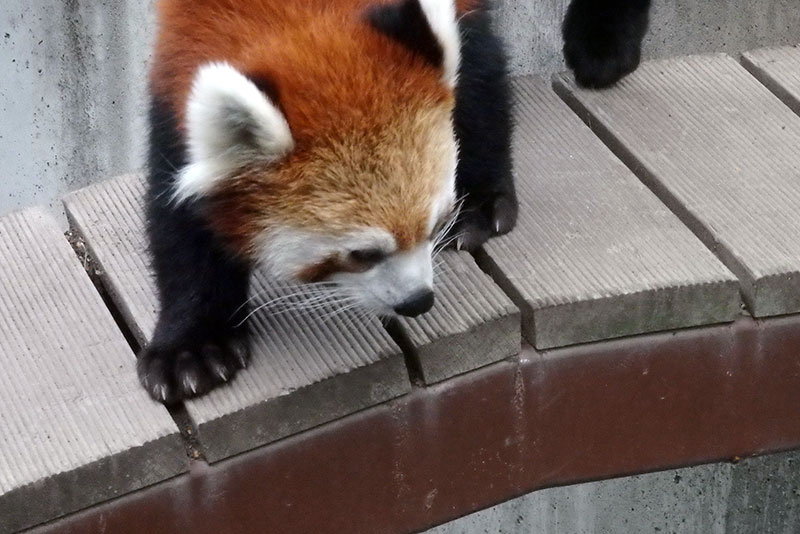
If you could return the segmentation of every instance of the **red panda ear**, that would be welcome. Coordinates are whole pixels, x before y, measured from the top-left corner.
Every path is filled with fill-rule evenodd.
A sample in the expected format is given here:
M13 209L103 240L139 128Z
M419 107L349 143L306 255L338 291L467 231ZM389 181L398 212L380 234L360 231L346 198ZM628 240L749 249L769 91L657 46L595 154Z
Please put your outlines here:
M460 42L456 14L456 8L453 0L399 0L399 3L373 6L367 13L368 20L375 29L400 42L432 63L444 70L444 82L451 88L455 88L460 59Z
M271 164L285 157L295 146L286 118L277 107L253 82L230 65L223 63L213 63L201 67L197 72L188 101L186 115L188 163L180 172L177 178L175 197L179 201L195 196L201 196L211 191L215 185L248 165L255 163Z

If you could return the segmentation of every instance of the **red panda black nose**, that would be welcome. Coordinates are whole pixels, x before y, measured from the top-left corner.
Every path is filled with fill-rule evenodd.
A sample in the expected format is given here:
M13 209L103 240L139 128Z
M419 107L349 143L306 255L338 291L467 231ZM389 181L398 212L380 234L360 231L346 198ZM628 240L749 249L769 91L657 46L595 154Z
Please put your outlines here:
M399 305L394 308L394 310L397 314L409 317L415 317L427 312L431 309L434 303L434 292L429 289L424 289L416 293Z

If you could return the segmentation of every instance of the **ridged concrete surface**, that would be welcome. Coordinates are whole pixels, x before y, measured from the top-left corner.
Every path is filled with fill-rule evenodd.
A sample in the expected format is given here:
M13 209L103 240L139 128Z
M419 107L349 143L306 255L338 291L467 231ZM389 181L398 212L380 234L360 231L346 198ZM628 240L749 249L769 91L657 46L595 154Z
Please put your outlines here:
M209 460L215 461L332 420L406 393L410 386L402 354L376 319L359 320L349 314L327 310L321 315L292 310L279 312L265 309L253 314L249 321L253 335L253 356L248 369L239 373L234 381L204 397L186 403L188 411L198 427L200 442ZM92 186L70 195L65 202L68 215L77 226L104 272L104 278L116 303L130 324L140 343L146 343L153 330L156 317L155 284L147 265L142 203L144 188L143 180L137 176L128 176ZM288 297L293 290L270 283L259 273L253 284L253 306Z
M519 353L521 345L519 310L494 282L480 269L469 254L445 250L437 259L441 263L435 285L436 303L430 312L416 319L401 318L400 322L413 346L413 352L418 361L425 383L434 383L509 357Z
M748 70L796 113L800 115L800 45L788 47L776 47L759 49L742 54L742 63Z
M524 335L541 349L655 331L729 321L739 313L739 297L735 278L669 210L615 157L541 79L523 77L515 82L517 127L514 145L520 212L518 227L509 235L489 241L481 260L522 307Z
M730 56L720 55L688 57L647 63L613 90L594 92L573 89L563 76L558 83L563 94L635 171L740 278L748 309L758 317L800 312L800 119Z
M8 533L54 518L165 479L185 470L187 460L174 422L163 407L151 401L138 384L133 366L135 357L56 223L37 208L0 218L0 533Z

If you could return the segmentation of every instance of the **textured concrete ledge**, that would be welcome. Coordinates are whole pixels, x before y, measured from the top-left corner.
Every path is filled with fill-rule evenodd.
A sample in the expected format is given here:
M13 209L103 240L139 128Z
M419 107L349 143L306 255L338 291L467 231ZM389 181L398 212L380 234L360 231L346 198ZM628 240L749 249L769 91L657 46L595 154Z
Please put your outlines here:
M516 81L516 115L518 124L514 144L520 211L518 229L506 236L490 241L479 259L523 310L523 333L536 347L542 349L675 328L731 321L741 311L736 279L668 209L634 177L552 91L547 83L537 78L523 78Z
M294 311L275 313L264 310L253 315L250 320L254 344L254 351L250 367L239 374L232 383L202 398L185 403L187 410L198 427L200 442L208 459L213 462L399 396L411 389L402 353L376 319L358 321L347 313L322 317ZM145 344L153 330L156 317L155 286L147 265L142 204L144 185L140 177L128 176L86 188L71 195L65 201L68 215L81 233L103 270L104 279L114 300L140 343ZM254 305L287 295L290 289L271 284L259 273L253 285Z
M711 248L740 279L745 300L752 314L759 317L800 312L800 218L797 211L800 204L800 118L794 114L739 64L727 55L697 56L647 63L611 91L594 92L576 89L564 76L555 82L561 94L659 197Z
M0 533L5 534L41 523L163 480L185 471L187 459L175 425L164 407L152 402L138 385L133 366L135 357L56 223L37 208L0 218L0 415Z
M763 48L742 54L742 64L747 69L763 84L777 96L796 113L800 115L800 45L788 47Z
M409 349L415 357L425 383L432 384L518 354L521 348L520 315L516 306L487 275L483 273L470 255L453 251L445 251L440 255L442 272L436 279L436 304L430 312L416 319L403 319L399 321L409 341Z

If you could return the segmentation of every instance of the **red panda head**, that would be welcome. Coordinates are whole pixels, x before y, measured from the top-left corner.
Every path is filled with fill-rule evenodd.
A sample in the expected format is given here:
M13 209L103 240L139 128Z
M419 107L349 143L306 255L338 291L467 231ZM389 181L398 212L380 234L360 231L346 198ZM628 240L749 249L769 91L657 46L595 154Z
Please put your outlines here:
M240 255L263 262L276 277L305 282L334 281L364 307L381 314L425 312L432 301L432 254L436 237L454 214L457 147L452 121L453 93L459 61L459 41L453 0L405 0L400 3L350 11L327 8L286 8L280 27L271 26L256 39L258 17L243 22L241 49L234 59L204 63L196 70L183 116L189 163L178 173L176 202L198 197L207 208L212 224Z

